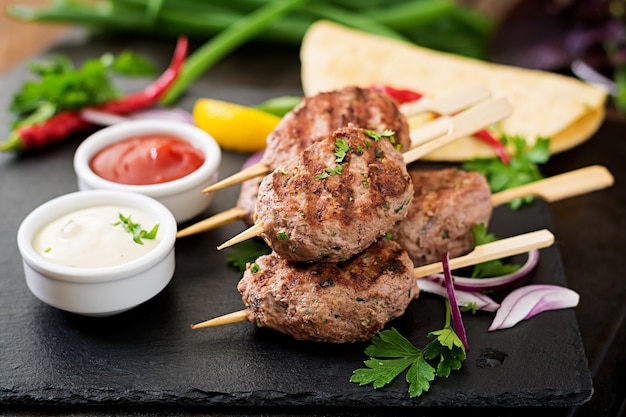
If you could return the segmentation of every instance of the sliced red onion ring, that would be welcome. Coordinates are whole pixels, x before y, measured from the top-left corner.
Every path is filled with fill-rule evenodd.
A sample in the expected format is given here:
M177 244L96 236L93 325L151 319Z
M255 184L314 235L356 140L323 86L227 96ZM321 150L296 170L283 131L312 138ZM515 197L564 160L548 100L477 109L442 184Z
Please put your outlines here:
M168 109L160 108L153 108L125 115L121 115L92 109L86 109L81 111L81 117L87 121L97 125L107 126L130 120L145 119L155 119L179 121L190 124L194 124L193 116L186 110L179 108Z
M460 290L455 288L455 293L458 305L465 307L474 307L478 310L485 311L494 312L501 306L499 304L488 296L477 292L472 292ZM445 286L436 281L425 279L421 279L418 281L420 289L425 292L430 293L444 297L447 297L447 292Z
M447 296L450 306L452 317L453 330L462 342L466 350L469 350L466 333L456 298L455 291L449 264L450 255L448 251L442 258L442 262L446 287Z
M579 294L572 290L561 286L541 284L535 285L528 285L514 290L505 297L501 304L491 325L488 330L491 331L501 329L510 328L518 323L544 311L561 309L574 307L578 305L579 299Z
M525 276L537 265L539 258L539 250L532 250L528 252L528 257L525 263L515 272L497 277L491 278L473 278L453 276L454 286L456 290L460 290L474 292L499 289L511 285ZM436 282L443 286L444 280L444 274L434 274L423 279Z

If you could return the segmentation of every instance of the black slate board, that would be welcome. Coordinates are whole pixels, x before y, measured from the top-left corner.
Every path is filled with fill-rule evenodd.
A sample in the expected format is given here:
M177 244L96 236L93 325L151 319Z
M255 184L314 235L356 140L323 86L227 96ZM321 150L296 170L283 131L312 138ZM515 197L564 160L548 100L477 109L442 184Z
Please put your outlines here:
M53 197L77 190L71 160L80 136L45 152L21 157L0 154L0 338L0 403L5 405L224 406L289 406L301 411L313 406L342 406L361 411L373 407L478 407L568 406L586 403L594 391L574 309L547 312L506 331L486 332L493 316L483 313L465 318L471 348L462 370L436 383L425 396L410 400L406 384L401 378L386 389L375 390L348 382L353 370L363 365L365 344L339 346L297 342L279 334L244 323L210 329L191 331L188 324L240 309L242 305L236 288L239 273L225 263L226 251L218 252L214 247L244 228L238 222L211 232L182 239L176 245L177 270L171 284L158 296L136 309L115 317L92 319L69 314L47 306L32 296L25 285L15 237L20 222L29 211ZM204 96L251 104L282 94L300 94L297 51L248 49L226 60L202 78L180 104L190 110L195 98ZM445 314L442 300L426 295L412 304L405 315L391 324L418 346L427 344L426 332L440 328ZM502 237L553 226L547 204L540 201L515 213L504 206L496 209L490 230ZM172 45L163 43L102 41L86 44L81 37L67 42L53 51L71 55L79 62L102 52L127 48L147 54L163 66L168 60ZM567 285L558 245L542 250L541 262L527 282ZM27 77L23 66L2 79L0 108L7 108L11 92ZM233 206L236 198L237 187L222 190L207 216ZM245 157L225 152L221 173L222 178L238 170ZM0 112L0 133L8 132L10 120L6 112ZM143 85L141 80L123 85L130 91Z

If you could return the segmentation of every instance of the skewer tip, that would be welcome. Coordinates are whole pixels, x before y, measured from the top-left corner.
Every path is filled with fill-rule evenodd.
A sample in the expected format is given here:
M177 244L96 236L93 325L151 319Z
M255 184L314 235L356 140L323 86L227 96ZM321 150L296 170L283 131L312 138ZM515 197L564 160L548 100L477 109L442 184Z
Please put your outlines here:
M196 329L219 326L227 324L231 324L246 321L248 316L248 313L246 309L237 311L202 322L190 325L190 329Z
M252 238L260 235L267 231L261 223L257 223L220 245L216 248L219 250L232 246L236 244Z

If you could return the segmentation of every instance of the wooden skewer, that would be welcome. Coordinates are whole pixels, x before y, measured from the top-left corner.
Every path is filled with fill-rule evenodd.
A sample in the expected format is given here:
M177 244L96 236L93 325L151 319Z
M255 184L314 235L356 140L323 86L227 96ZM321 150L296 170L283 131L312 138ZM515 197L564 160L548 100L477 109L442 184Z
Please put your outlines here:
M454 116L444 116L435 120L445 127L446 134L424 144L416 147L404 153L404 161L408 164L415 161L431 152L460 138L468 136L484 128L505 118L511 114L513 109L510 103L507 99L503 98L494 99L481 103L465 111Z
M229 209L191 225L177 232L176 237L180 238L210 230L230 223L242 218L245 216L245 211L239 207L234 207Z
M538 249L547 247L553 244L554 240L554 235L546 229L527 233L485 244L477 246L470 253L450 260L449 265L450 269L452 270L481 263L488 261L507 257L526 252L532 249ZM414 269L415 276L419 278L438 273L443 272L443 266L441 262L431 264L422 266Z
M488 261L507 257L527 252L533 249L539 249L547 247L553 244L554 240L554 235L546 229L542 229L534 232L531 232L485 244L475 247L473 251L466 255L451 259L449 263L450 269L452 270ZM216 326L246 321L248 315L247 310L241 310L229 314L191 325L191 329L196 329ZM414 274L417 279L441 272L443 271L443 266L441 262L431 264L422 266L414 269Z
M258 162L239 172L213 184L206 188L201 192L205 193L209 193L215 191L219 189L225 188L231 185L235 185L250 179L260 176L267 175L269 172L269 167L261 162Z
M493 194L491 198L492 205L496 206L512 200L519 197L532 196L540 197L549 202L560 200L611 186L614 182L614 178L607 168L597 165L587 167L557 175Z
M431 99L423 98L414 103L408 103L400 107L401 111L406 115L410 116L419 114L424 112L431 111L440 115L448 115L456 113L489 97L490 93L484 85L473 85L443 96ZM271 170L266 165L259 162L233 175L215 183L204 189L202 193L209 193L263 175L267 175ZM433 126L425 125L418 128L410 132L412 147L416 146L445 133L449 127L447 122L436 119Z
M504 98L491 100L451 117L444 116L447 120L443 125L445 126L447 133L409 151L404 154L404 160L406 164L413 162L422 156L442 146L462 137L466 136L479 130L506 117L512 112L512 108L509 102ZM218 251L228 247L259 235L266 231L260 223L257 223L217 247ZM433 134L429 130L427 134Z
M403 104L399 106L402 113L408 116L415 115L422 113L429 112L435 113L441 115L448 115L456 113L490 97L491 94L484 84L476 84L461 88L451 93L433 98L429 98L423 97L419 100Z

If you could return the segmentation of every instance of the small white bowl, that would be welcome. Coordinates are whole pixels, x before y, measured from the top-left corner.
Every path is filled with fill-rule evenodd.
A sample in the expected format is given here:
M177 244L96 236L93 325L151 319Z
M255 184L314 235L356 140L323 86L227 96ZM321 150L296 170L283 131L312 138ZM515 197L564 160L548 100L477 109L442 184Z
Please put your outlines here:
M189 220L200 214L210 206L214 199L214 193L209 194L201 193L204 189L217 181L219 166L221 162L221 149L215 140L207 133L194 125L178 121L142 119L122 122L102 129L91 135L80 144L74 155L74 168L77 178L79 190L102 189L130 191L140 193L156 199L165 205L173 214L179 223ZM191 173L181 178L163 183L146 185L131 185L118 183L107 180L96 174L90 167L90 160L103 148L116 142L135 136L139 136L154 133L164 134L174 136L187 141L204 152L205 160L200 167Z
M108 190L93 190L67 194L51 200L39 206L26 216L19 227L17 235L17 244L22 257L26 283L33 294L42 301L61 310L87 316L107 316L124 312L145 302L161 292L169 283L175 270L175 258L174 249L177 226L175 219L171 213L164 205L153 199L144 195L129 192ZM55 220L75 211L101 205L111 205L128 207L141 211L160 225L157 233L158 243L152 250L136 259L118 265L93 268L80 268L61 265L49 260L37 253L33 246L34 238L41 229Z

